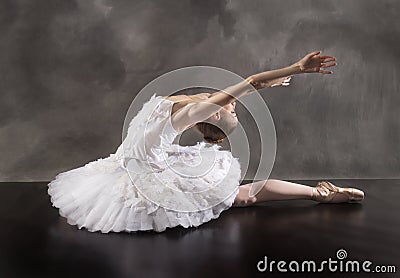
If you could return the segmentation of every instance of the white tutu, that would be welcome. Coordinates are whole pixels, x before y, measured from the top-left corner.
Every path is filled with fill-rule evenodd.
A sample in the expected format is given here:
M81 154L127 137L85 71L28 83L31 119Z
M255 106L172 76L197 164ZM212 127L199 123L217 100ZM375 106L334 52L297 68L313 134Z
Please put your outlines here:
M163 148L163 155L149 160L162 170L154 172L138 171L132 172L122 164L122 157L123 148L118 148L117 152L106 158L102 158L75 169L58 174L55 179L48 184L48 190L53 206L58 208L60 215L66 218L68 223L72 225L77 225L79 229L84 228L92 232L99 231L106 233L111 231L116 232L126 231L130 232L152 230L160 232L169 227L182 226L186 228L191 227L196 227L220 216L221 212L231 207L238 192L241 175L240 165L237 159L233 157L229 151L220 150L219 146L205 143L200 143L194 146L181 147L170 142L174 136L168 134L170 144ZM203 151L202 160L213 159L214 163L211 170L201 174L187 175L183 172L199 171L203 168L196 165L196 155ZM148 103L157 102L159 111L169 111L170 101L160 102L160 97L154 97L143 107L150 107ZM147 109L142 109L138 114L145 114ZM190 162L194 165L191 169ZM167 113L161 114L165 117Z

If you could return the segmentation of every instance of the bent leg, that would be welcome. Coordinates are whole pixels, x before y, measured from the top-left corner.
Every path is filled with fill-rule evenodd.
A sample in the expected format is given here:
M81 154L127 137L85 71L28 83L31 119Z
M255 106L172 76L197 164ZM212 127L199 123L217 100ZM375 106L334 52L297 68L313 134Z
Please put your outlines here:
M312 192L313 187L306 185L285 181L273 179L267 179L269 180L260 181L243 185L239 187L239 192L235 199L233 206L239 207L248 206L252 204L257 203L268 201L277 200L289 200L300 199L311 200ZM250 189L253 184L257 186L262 186L262 189L253 197L249 197L249 193Z

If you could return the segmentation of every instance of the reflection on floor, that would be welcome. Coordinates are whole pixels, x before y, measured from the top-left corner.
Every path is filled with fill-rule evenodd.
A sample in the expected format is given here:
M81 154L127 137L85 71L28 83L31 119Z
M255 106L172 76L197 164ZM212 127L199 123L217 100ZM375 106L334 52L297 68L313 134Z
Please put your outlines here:
M347 260L370 261L375 265L395 265L397 273L387 274L377 274L377 277L397 277L400 271L400 180L330 180L340 186L349 185L365 190L366 198L362 204L317 204L311 201L282 201L268 202L245 208L231 208L221 214L220 218L204 224L197 228L186 229L181 227L170 229L162 233L149 232L135 233L113 233L109 234L93 233L68 225L65 219L58 216L58 210L52 207L47 192L47 183L0 183L0 215L1 219L0 240L0 277L185 277L285 277L289 276L298 277L303 275L309 277L311 273L296 273L290 270L286 273L281 273L276 265L272 265L272 272L268 270L261 272L265 263L259 264L260 271L256 265L267 258L267 265L271 267L271 261L286 261L284 268L289 269L288 264L292 261L297 261L300 266L303 260L312 260L319 264L324 260L338 260L336 252L343 248L347 253ZM330 272L326 264L324 271L310 276L320 277L362 277L366 274ZM313 186L317 181L295 181Z

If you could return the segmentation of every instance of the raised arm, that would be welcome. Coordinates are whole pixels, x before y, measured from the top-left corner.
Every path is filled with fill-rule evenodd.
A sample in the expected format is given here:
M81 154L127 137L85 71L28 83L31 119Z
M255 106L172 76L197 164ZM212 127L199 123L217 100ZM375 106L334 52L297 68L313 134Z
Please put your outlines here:
M224 106L243 96L256 92L256 91L264 88L273 86L275 82L280 82L284 84L290 80L291 75L302 73L314 73L331 74L333 71L325 70L323 69L335 65L336 58L331 56L318 56L322 51L317 51L308 54L297 62L285 68L258 73L247 78L243 81L227 88L214 93L207 99L203 101L189 104L175 113L172 118L174 125L182 129L192 125L198 122L204 121L217 112Z
M331 74L334 72L327 70L323 70L323 68L334 66L337 64L330 61L336 61L336 58L331 56L318 56L322 51L317 51L308 54L296 63L295 63L288 67L280 69L263 72L250 76L244 81L236 85L215 93L204 102L208 102L222 106L226 105L234 101L238 98L264 88L274 86L274 84L284 82L290 80L291 75L303 73L316 73ZM255 91L252 87L256 89Z

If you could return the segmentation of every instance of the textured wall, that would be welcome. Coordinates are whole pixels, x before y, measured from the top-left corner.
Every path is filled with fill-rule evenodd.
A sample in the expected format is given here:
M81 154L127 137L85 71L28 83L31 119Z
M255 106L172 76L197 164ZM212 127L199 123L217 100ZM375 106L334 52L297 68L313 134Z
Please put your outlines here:
M276 124L278 142L277 159L271 176L284 179L331 178L380 178L400 176L399 116L400 98L399 92L400 42L400 2L363 0L353 1L153 1L51 0L43 1L1 0L0 5L0 114L0 181L17 181L50 180L59 172L77 167L115 151L121 141L121 132L125 114L136 93L152 79L171 70L191 65L209 65L224 68L244 76L261 71L288 65L310 51L321 50L338 58L338 65L333 76L309 75L296 76L289 87L261 91L270 108Z

